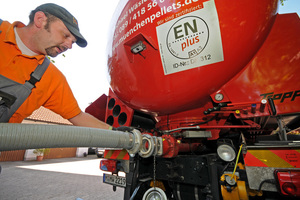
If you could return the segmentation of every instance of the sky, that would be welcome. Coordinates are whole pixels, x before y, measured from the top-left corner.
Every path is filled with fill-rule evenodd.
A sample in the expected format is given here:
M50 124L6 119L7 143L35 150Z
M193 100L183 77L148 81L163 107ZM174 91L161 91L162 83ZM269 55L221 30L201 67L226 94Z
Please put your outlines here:
M80 31L87 41L88 43L87 48L81 48L74 44L72 49L64 53L65 57L61 55L54 58L56 67L65 75L74 94L79 104L80 108L84 111L87 106L103 94L108 94L109 89L109 85L107 77L106 57L107 57L106 49L111 20L114 12L120 0L89 0L85 1L81 0L54 0L50 1L42 0L10 0L0 5L0 19L10 21L8 22L20 21L27 25L29 21L28 17L31 10L44 3L55 3L64 7L77 18L79 25ZM279 13L286 13L297 12L300 17L300 0L284 0L284 6L279 6Z

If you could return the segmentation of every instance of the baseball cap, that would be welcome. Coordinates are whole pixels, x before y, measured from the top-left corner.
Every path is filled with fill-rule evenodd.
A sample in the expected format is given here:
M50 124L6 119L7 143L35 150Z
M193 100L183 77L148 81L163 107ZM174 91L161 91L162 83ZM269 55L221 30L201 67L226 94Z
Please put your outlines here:
M39 6L35 9L38 11L46 12L60 19L65 25L72 34L76 37L77 41L76 40L77 45L81 47L85 47L87 46L87 42L83 36L81 34L79 30L78 23L78 22L74 16L64 8L60 6L53 3L47 3Z

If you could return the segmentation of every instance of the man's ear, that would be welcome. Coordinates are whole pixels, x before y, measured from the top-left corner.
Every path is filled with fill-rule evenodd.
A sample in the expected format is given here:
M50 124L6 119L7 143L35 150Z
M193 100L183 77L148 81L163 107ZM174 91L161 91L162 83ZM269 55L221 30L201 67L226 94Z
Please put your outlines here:
M34 19L34 23L37 28L43 28L46 23L47 23L47 18L45 14L41 11L39 11L35 13Z

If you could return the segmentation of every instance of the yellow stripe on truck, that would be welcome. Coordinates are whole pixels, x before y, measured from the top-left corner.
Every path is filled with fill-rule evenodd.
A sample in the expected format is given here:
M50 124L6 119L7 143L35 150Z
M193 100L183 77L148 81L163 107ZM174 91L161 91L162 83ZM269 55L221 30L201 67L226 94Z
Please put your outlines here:
M274 153L269 150L249 150L246 152L251 154L259 160L269 167L280 168L294 168L294 166L290 164L278 156ZM299 151L298 149L297 151Z

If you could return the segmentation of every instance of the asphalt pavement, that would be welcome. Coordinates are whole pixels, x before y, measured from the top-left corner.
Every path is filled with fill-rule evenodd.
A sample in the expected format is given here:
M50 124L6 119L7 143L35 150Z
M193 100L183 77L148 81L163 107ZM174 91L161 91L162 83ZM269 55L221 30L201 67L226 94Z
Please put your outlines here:
M24 161L4 162L0 162L2 169L0 176L0 200L43 200L47 199L56 200L121 200L123 199L124 188L118 187L115 193L112 189L112 186L103 183L103 175L99 168L100 159L95 156L97 155L89 155L88 157L78 158L47 159L40 162L38 161Z

